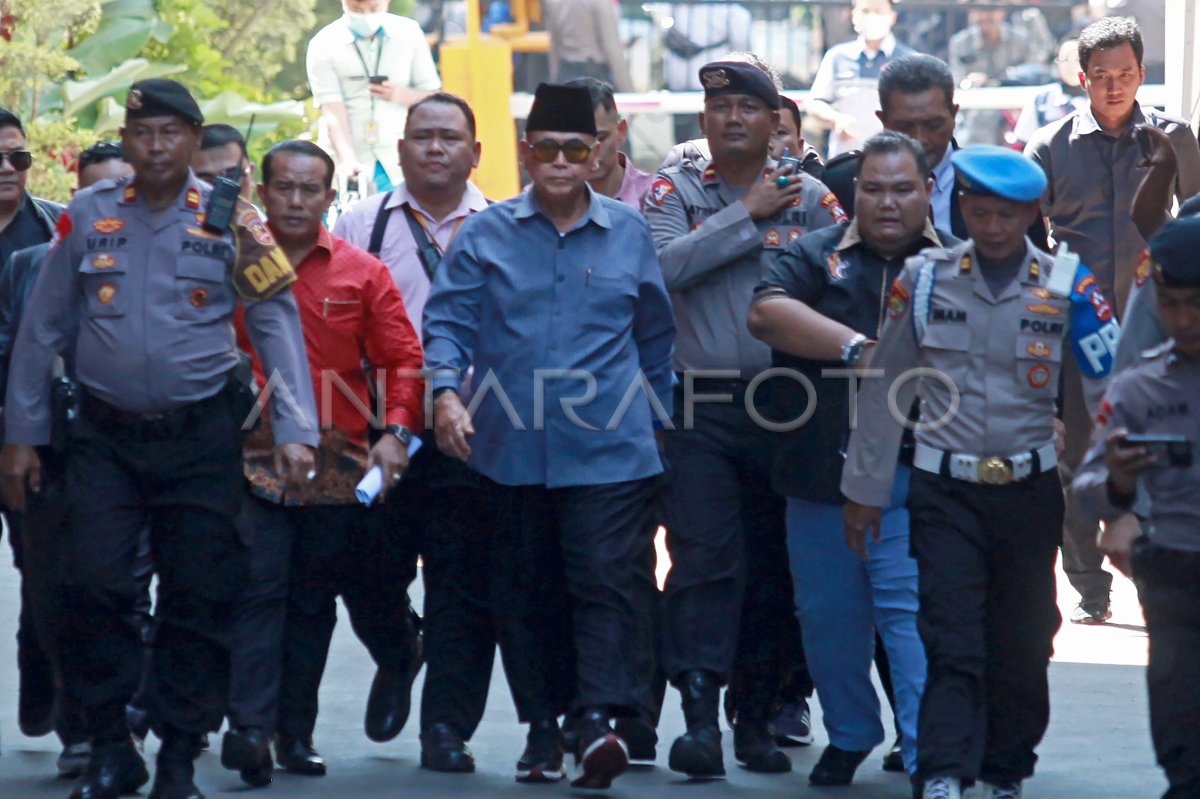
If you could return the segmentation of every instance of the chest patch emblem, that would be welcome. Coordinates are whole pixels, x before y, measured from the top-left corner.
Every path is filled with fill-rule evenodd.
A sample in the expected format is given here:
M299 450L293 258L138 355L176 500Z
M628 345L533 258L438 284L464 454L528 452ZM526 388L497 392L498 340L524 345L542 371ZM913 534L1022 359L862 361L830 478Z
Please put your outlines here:
M92 261L92 266L99 270L105 270L113 268L116 264L116 259L106 253L102 253L94 257Z
M109 217L93 222L92 226L95 231L104 234L111 234L119 231L123 229L125 225L125 221L114 217Z
M1062 312L1061 308L1051 304L1043 302L1044 303L1032 304L1027 306L1027 310L1033 313L1046 316L1059 316Z
M1030 386L1037 389L1044 388L1050 381L1051 371L1045 364L1038 364L1029 369L1027 379Z
M110 283L105 283L98 288L97 297L100 303L104 305L110 305L116 296L116 287Z
M841 258L840 253L834 252L827 257L827 265L830 277L835 281L840 281L845 279L847 275L848 264Z

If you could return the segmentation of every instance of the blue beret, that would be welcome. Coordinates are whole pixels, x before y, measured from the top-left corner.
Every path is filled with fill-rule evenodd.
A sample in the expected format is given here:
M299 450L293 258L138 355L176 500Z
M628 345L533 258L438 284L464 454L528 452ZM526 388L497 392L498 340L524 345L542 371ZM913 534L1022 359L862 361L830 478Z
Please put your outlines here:
M1200 288L1200 261L1196 255L1200 250L1200 217L1193 216L1174 220L1167 223L1154 235L1149 243L1150 256L1155 279L1163 285L1174 288Z
M737 94L753 96L763 100L771 109L779 110L781 106L781 99L775 84L767 74L750 63L729 61L720 61L707 64L700 68L699 76L706 98L727 94Z
M1022 203L1036 201L1041 197L1047 186L1047 179L1039 164L1011 149L993 145L979 145L953 151L951 162L956 174L959 187L969 193L991 194L1010 201Z

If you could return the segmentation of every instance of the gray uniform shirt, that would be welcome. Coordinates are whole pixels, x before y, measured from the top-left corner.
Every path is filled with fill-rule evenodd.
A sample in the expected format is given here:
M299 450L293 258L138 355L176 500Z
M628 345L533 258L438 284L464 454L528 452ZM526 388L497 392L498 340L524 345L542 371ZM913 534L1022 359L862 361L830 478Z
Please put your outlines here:
M1117 329L1111 313L1095 296L1094 278L1081 266L1076 275L1070 297L1055 296L1045 287L1055 260L1026 241L1027 252L1018 275L995 298L976 262L972 241L946 249L930 249L908 260L893 287L887 318L869 367L883 372L877 379L863 379L858 397L858 427L851 436L840 489L849 499L867 506L887 507L903 429L902 422L915 396L919 396L921 428L916 430L916 443L942 450L985 457L1012 457L1050 444L1064 350L1072 347L1085 378L1090 408L1099 403L1105 384L1101 378L1112 368L1109 347L1115 348ZM916 366L939 371L946 379L903 379L906 372ZM929 299L923 300L916 275L929 263L933 281L922 281ZM1076 314L1092 314L1089 325L1077 325ZM924 311L924 329L913 319Z
M687 160L662 170L648 193L644 209L675 311L677 331L675 359L676 371L717 369L740 370L745 378L771 367L771 348L748 334L747 319L754 289L767 273L770 261L806 232L847 220L834 194L822 182L802 173L803 189L794 204L768 219L754 221L741 200L742 194L724 184L711 161ZM777 162L769 160L766 167L773 169Z
M232 319L241 291L248 334L269 375L278 374L283 384L271 402L276 443L318 444L315 405L298 310L288 285L295 276L255 208L244 202L237 208L234 231L219 236L202 229L201 222L209 188L191 176L175 204L157 213L147 209L131 179L103 181L78 193L58 223L56 241L31 293L13 354L6 403L6 439L11 443L37 445L50 440L49 399L53 357L75 342L77 380L93 395L117 408L134 413L163 412L212 396L223 388L238 360ZM281 400L286 387L291 402Z
M1106 393L1096 418L1097 422L1088 454L1073 483L1074 500L1086 518L1114 520L1130 511L1111 503L1106 487L1108 472L1105 463L1105 440L1112 430L1123 427L1133 434L1184 434L1195 447L1200 440L1200 363L1184 361L1172 355L1170 342L1146 354L1140 364L1117 375ZM1140 501L1149 498L1149 520L1142 528L1158 545L1173 549L1200 551L1200 503L1195 499L1200 487L1200 459L1195 454L1190 468L1155 466L1139 479L1139 511L1146 505Z
M1200 146L1186 122L1135 106L1130 123L1118 138L1103 132L1089 106L1035 131L1024 152L1040 164L1049 179L1042 201L1042 211L1049 220L1055 241L1068 243L1094 273L1106 297L1123 302L1135 267L1146 244L1130 217L1133 198L1146 173L1141 150L1133 134L1134 126L1148 122L1169 133L1179 163L1174 195L1181 201L1200 191Z

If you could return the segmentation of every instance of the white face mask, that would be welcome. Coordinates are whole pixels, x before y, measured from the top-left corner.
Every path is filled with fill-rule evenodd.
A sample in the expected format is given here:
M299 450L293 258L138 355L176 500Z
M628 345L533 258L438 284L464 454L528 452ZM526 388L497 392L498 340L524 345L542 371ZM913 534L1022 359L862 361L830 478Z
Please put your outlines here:
M366 14L347 11L345 13L351 31L361 37L372 37L383 25L387 13L372 13Z
M860 13L853 16L853 29L866 41L877 41L883 39L891 32L893 25L893 19L891 14L869 13Z

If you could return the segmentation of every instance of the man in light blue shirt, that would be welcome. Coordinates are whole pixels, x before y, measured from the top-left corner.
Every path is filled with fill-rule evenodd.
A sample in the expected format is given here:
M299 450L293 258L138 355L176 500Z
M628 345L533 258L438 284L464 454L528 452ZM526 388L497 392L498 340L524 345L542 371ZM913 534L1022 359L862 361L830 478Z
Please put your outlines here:
M593 192L587 185L595 143L595 118L587 89L542 85L538 90L521 149L524 166L533 178L533 189L468 218L445 256L425 308L426 365L432 372L436 442L444 453L465 460L490 481L488 491L495 508L493 596L504 598L496 609L502 650L520 720L530 723L529 743L516 768L519 781L554 781L563 776L561 735L555 720L573 694L578 734L579 787L606 788L628 765L628 748L609 726L612 716L633 715L650 667L634 642L637 555L653 529L651 503L662 467L653 431L654 418L670 418L672 311L648 227L637 211ZM458 396L462 374L474 366L475 395L468 410Z

